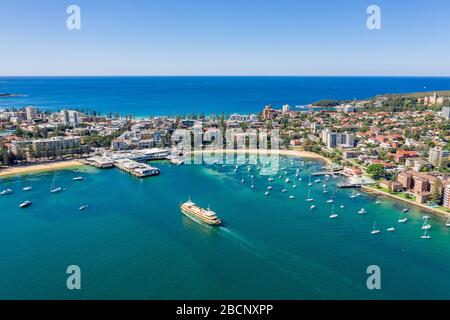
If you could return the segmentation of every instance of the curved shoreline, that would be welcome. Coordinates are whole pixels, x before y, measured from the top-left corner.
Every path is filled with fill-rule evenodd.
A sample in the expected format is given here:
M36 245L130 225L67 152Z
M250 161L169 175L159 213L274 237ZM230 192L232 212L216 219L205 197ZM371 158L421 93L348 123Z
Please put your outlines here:
M438 215L442 217L446 217L450 216L450 213L448 213L442 210L434 208L431 208L424 204L418 203L414 201L403 198L396 195L387 193L387 192L370 187L366 186L363 186L362 189L365 192L371 194L376 194L385 196L402 202L407 203L428 211L431 213Z
M52 171L61 170L69 168L84 166L85 165L76 160L69 160L67 161L62 161L58 162L41 164L31 165L19 167L9 167L5 169L0 169L0 178L4 178L23 174L27 174L41 172L45 172Z
M202 154L206 153L213 154L217 153L230 154L260 154L266 156L276 155L283 156L292 156L301 158L314 159L323 161L327 163L327 164L331 164L333 162L331 160L323 156L313 152L297 150L285 150L251 149L236 149L238 150L230 149L226 149L222 150L197 150L186 152L188 154Z

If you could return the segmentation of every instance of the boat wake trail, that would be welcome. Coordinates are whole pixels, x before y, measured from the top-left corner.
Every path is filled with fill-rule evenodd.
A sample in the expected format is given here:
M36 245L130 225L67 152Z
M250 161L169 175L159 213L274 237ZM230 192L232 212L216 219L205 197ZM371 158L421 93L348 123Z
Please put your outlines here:
M288 274L295 278L297 280L301 279L298 274L295 268L287 268L277 262L280 260L279 257L276 257L276 249L275 251L264 244L252 242L237 232L229 229L225 227L220 227L221 233L222 236L235 242L244 250L253 254L264 261L273 265L279 269L279 270Z
M299 282L299 287L317 295L317 297L326 297L326 293L318 286L314 283L314 279L318 276L321 276L325 278L332 279L340 276L328 268L321 266L314 262L286 251L270 247L262 243L256 243L248 239L244 236L235 231L229 229L225 227L220 227L220 235L235 242L244 250L254 255L268 263L274 266L280 271L290 276L294 279ZM339 279L349 285L351 283L346 279Z

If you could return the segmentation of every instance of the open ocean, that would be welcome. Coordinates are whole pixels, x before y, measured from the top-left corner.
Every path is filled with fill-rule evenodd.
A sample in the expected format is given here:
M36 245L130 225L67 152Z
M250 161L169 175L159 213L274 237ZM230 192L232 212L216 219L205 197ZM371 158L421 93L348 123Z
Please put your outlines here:
M450 78L424 77L0 77L0 93L8 93L21 95L16 97L0 97L0 108L34 105L46 109L58 110L64 108L74 108L99 111L103 114L118 112L124 114L134 113L137 117L145 117L155 115L168 115L196 113L214 114L249 113L259 112L266 104L272 104L277 107L287 104L293 106L307 104L323 99L359 99L387 93L402 93L450 89Z

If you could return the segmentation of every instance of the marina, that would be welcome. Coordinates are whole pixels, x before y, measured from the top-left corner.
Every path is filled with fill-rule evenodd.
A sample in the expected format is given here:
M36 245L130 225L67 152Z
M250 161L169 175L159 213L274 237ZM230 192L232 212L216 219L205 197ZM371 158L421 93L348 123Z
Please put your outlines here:
M218 279L215 285L235 292L244 285L248 290L236 297L271 297L271 289L275 284L285 291L277 297L322 297L335 298L352 297L355 293L360 297L370 298L371 294L359 286L362 280L356 276L361 268L376 259L387 269L404 270L392 276L385 274L386 280L396 285L383 290L383 298L413 296L396 289L409 284L411 275L427 274L428 283L421 282L412 288L415 298L420 291L423 296L443 297L431 288L438 283L442 284L447 275L441 272L450 260L447 221L436 217L425 219L426 215L417 207L411 206L407 212L403 203L387 198L380 202L378 197L365 193L352 198L352 190L336 188L342 177L331 178L326 183L331 194L323 194L323 184L306 184L310 176L321 163L313 161L311 168L305 168L297 173L297 163L287 165L282 178L259 175L257 168L263 165L240 166L236 169L234 165L174 166L168 161L159 161L156 165L165 171L159 180L134 179L115 170L104 170L88 167L26 176L26 183L20 178L2 179L2 189L16 191L0 199L1 220L0 228L6 240L15 242L17 250L26 251L31 260L42 250L54 252L59 250L55 243L62 242L84 252L76 258L84 265L89 265L89 261L101 259L102 270L108 270L110 264L121 267L114 282L129 272L129 268L141 268L147 270L144 276L130 278L128 283L136 289L134 297L182 297L174 293L164 291L167 281L154 281L163 274L171 278L170 283L196 292L191 297L225 297L202 280L211 272L201 267L207 265L227 277L227 281ZM47 259L47 264L36 270L43 275L42 282L38 282L34 291L42 297L53 297L45 289L54 274L51 270L65 262L64 254L52 255L53 259ZM7 249L0 243L1 255L13 257L5 261L7 266L16 266L2 281L6 284L26 281L17 265L23 257L13 248ZM108 298L101 290L102 282L92 281L90 291L82 295ZM413 258L426 256L432 245L438 251L432 262ZM48 226L44 234L35 229L30 236L27 224L41 226L43 222ZM193 213L203 213L202 217L216 219L220 212L220 224L208 224ZM105 251L104 244L97 242L99 237L114 242L115 250ZM306 272L315 274L314 282L304 284L299 276ZM55 197L48 191L50 186L64 189L63 193ZM182 204L190 196L205 205L205 209L189 202ZM183 287L183 280L188 273L196 284ZM123 252L130 252L135 257L131 262L123 260ZM293 188L293 177L306 181ZM26 209L18 206L26 201L33 202ZM24 184L34 187L28 192L22 191ZM90 247L82 246L77 239L91 243ZM64 236L53 226L59 224L58 229L64 228ZM367 255L367 245L376 249ZM352 287L351 295L346 293L349 283ZM327 205L332 192L334 203ZM122 190L132 190L125 198ZM331 264L337 268L332 270L324 267ZM60 298L66 294L55 289ZM33 238L33 246L29 247L29 237ZM323 293L318 295L315 290L318 286ZM407 224L396 221L408 218ZM152 206L146 201L151 194ZM298 286L304 286L302 293L297 290ZM358 254L347 255L350 249ZM119 297L131 297L126 292ZM81 182L73 177L84 177ZM7 289L4 294L15 294ZM357 213L364 208L365 215ZM186 261L199 261L191 265ZM186 184L174 183L183 180Z

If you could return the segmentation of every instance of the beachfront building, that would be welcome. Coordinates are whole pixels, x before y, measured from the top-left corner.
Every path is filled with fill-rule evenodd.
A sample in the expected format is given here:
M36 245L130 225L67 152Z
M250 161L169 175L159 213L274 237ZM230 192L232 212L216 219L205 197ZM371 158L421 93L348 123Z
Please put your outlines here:
M431 195L433 190L434 185L438 182L438 178L424 173L418 172L412 170L408 170L399 174L397 180L401 184L403 188L406 192L413 193L416 197L416 201L420 203L424 203L431 199Z
M353 135L346 132L342 133L332 132L328 129L322 131L322 141L327 147L331 149L339 147L344 148L352 148L355 146L355 142L354 137Z
M15 154L23 153L29 155L30 157L32 152L37 157L43 157L56 155L60 155L77 154L85 150L85 147L81 146L81 137L53 137L48 139L26 140L21 140L13 141L11 145L11 151Z
M53 137L53 138L33 140L33 148L35 152L44 152L48 151L52 152L59 151L68 151L71 149L75 149L81 146L81 137Z

